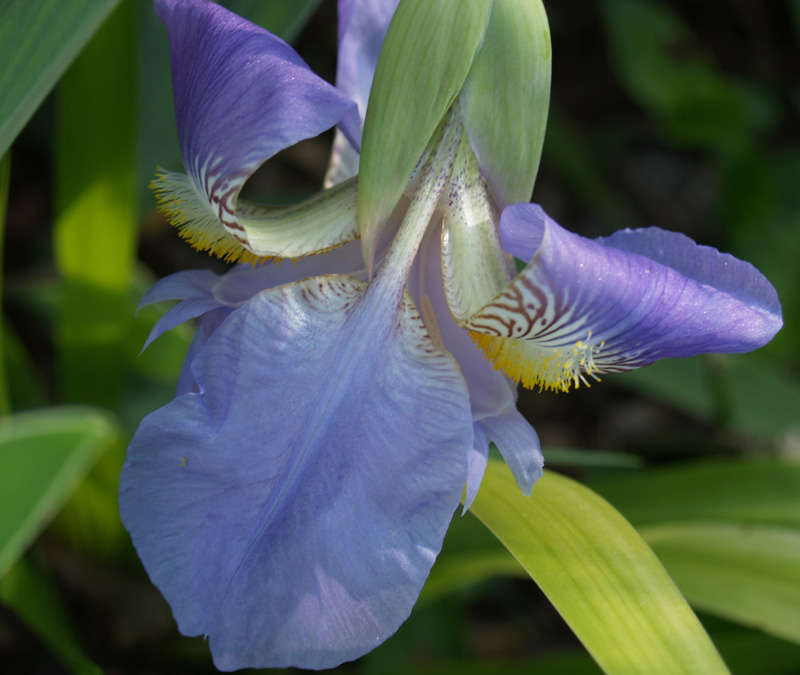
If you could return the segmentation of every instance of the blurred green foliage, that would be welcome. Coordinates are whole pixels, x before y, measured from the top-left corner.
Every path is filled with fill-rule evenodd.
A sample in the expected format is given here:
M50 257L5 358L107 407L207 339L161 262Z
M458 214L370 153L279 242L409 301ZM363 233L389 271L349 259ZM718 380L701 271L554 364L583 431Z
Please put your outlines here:
M584 429L584 392L556 399L525 394L520 401L541 431L558 418L564 445L609 451L555 449L545 454L549 464L578 478L620 511L650 545L696 610L733 673L786 675L800 671L800 463L800 360L796 347L800 338L800 83L796 57L800 35L800 3L669 3L664 0L577 0L573 3L547 3L553 30L553 102L536 196L557 219L588 235L651 224L678 229L754 263L776 285L783 304L786 326L771 344L756 354L663 362L633 373L608 377L585 395L599 401ZM33 633L14 648L0 642L0 669L24 673L38 663L38 640L71 672L97 672L93 661L113 671L211 672L205 643L179 637L165 605L145 578L116 513L117 478L127 440L141 417L169 400L191 335L189 326L169 332L139 356L140 348L162 309L147 307L133 319L138 300L157 274L206 264L168 233L146 188L155 166L180 167L171 103L166 34L146 2L104 0L62 0L41 5L20 0L0 0L0 92L0 153L28 126L0 166L0 249L5 242L4 312L0 322L0 564L0 599ZM600 671L514 557L470 514L456 518L417 609L396 636L349 669L364 672L595 673ZM315 0L289 3L233 0L225 5L310 50L309 62L333 69L335 6ZM649 428L643 435L590 433L611 417ZM538 541L524 538L509 548L536 569ZM482 518L500 503L490 483L475 512ZM651 425L627 418L633 400ZM0 616L13 635L28 634L5 613ZM51 99L45 97L79 51ZM289 156L287 174L302 163Z

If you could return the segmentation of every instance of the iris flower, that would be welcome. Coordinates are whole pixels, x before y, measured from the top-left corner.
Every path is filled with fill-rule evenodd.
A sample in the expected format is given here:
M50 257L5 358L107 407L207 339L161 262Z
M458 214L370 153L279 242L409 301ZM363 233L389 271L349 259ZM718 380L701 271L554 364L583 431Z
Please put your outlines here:
M544 465L536 433L516 409L516 384L565 392L605 373L645 366L663 357L685 357L704 352L745 352L767 343L782 324L774 287L752 266L677 234L650 227L592 240L571 234L530 202L549 95L549 41L543 9L537 1L515 14L515 0L460 5L451 21L465 21L464 40L436 46L440 54L468 53L441 102L422 101L424 134L402 142L370 136L370 125L415 96L393 98L392 64L378 67L372 99L369 93L380 50L401 49L409 22L443 16L448 4L403 0L387 33L397 0L340 0L338 87L320 80L285 42L216 5L198 0L156 0L155 7L169 34L177 125L186 175L162 172L156 182L163 210L193 245L241 263L220 277L209 271L184 271L157 282L142 302L181 301L161 318L150 339L188 319L200 318L174 401L144 418L130 446L120 485L121 515L148 573L170 604L182 634L207 636L217 668L282 667L327 668L361 656L391 635L408 616L442 544L446 529L463 495L467 507L478 490L491 442L501 451L524 495L529 495ZM329 189L294 207L265 207L239 200L239 191L258 166L281 150L338 125ZM389 148L401 158L392 190L368 191ZM515 84L515 57L534 53L534 82ZM524 31L516 44L498 38L498 27ZM365 112L363 175L354 178ZM522 129L532 149L514 139L513 157L506 139ZM538 111L513 109L534 96ZM518 275L512 255L526 264Z

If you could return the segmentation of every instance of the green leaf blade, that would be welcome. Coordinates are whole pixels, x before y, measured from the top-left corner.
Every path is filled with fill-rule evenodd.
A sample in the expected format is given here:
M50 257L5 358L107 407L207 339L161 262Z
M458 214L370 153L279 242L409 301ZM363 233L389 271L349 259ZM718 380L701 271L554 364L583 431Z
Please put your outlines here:
M136 5L130 0L124 0L95 35L64 77L59 89L56 158L56 201L58 216L54 230L55 259L63 282L58 314L57 337L62 397L68 402L114 406L120 399L125 344L131 329L134 311L129 296L133 275L138 229L136 175Z
M60 508L101 454L120 440L119 431L110 417L92 408L66 407L21 414L5 419L0 425L0 513L4 514L0 522L0 578L7 571Z
M75 56L114 7L118 0L41 0L35 3L24 0L6 0L0 3L0 60L3 64L0 74L0 91L4 92L0 100L0 155L4 154L14 139Z
M800 531L766 526L755 526L738 523L679 523L658 525L642 528L641 533L661 559L671 575L693 605L709 612L800 644Z
M697 619L659 561L629 523L599 496L569 479L547 472L535 487L532 498L522 498L505 465L492 461L487 469L479 495L471 510L509 549L541 588L606 673L615 674L640 673L644 675L670 674L727 673L726 667Z

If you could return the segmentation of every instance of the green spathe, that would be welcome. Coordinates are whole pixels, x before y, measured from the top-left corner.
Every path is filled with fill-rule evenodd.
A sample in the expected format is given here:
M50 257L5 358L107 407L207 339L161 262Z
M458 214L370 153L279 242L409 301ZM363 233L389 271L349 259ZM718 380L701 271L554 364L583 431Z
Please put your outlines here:
M552 57L548 20L541 0L494 0L485 38L472 66L460 96L466 129L483 176L487 179L500 209L510 204L529 201L541 157L549 106Z
M428 0L402 0L392 20L380 54L370 95L364 129L360 163L358 217L365 261L370 268L382 227L400 199L411 175L443 117L456 100L483 40L492 7L492 0L474 0L458 3L432 2Z
M379 58L365 122L360 166L358 219L365 260L370 267L383 224L394 209L430 139L446 111L457 102L472 147L499 207L529 200L540 161L548 111L552 60L548 20L541 0L499 0L463 3L446 3L403 0L393 18Z

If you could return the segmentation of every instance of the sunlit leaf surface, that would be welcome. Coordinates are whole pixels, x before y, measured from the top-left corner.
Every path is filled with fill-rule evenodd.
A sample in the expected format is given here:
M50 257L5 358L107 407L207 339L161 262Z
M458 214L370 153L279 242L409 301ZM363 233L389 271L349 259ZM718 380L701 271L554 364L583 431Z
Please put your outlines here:
M506 466L494 461L489 464L479 495L472 507L473 513L491 529L526 569L607 674L640 673L644 675L714 673L728 672L703 628L658 560L631 525L611 506L590 490L564 477L548 472L536 486L530 499L520 495Z
M63 282L57 329L62 395L69 402L114 406L120 394L124 343L133 321L129 290L132 279L137 229L135 153L136 141L136 39L135 3L125 0L99 30L64 77L59 88L59 110L56 151L56 206L58 213L54 236L56 260Z

